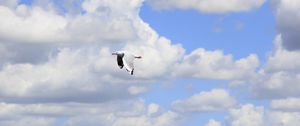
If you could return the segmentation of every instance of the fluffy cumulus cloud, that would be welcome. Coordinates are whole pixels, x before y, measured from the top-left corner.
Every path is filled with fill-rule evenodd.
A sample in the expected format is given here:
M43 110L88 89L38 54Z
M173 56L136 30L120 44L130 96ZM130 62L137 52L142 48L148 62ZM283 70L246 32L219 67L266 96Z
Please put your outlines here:
M264 108L262 107L257 107L251 104L247 104L238 108L230 109L229 111L229 115L227 118L227 125L230 126L263 126L264 120Z
M12 101L37 102L45 101L43 102L80 101L104 101L124 96L123 98L129 95L139 94L146 90L145 87L135 87L134 84L141 84L144 82L132 81L123 81L130 76L125 76L115 71L119 71L117 67L106 62L114 63L116 58L112 58L109 49L102 49L99 51L85 50L83 49L79 50L63 49L54 57L50 57L48 62L41 64L34 65L29 63L17 64L11 64L5 65L0 73L1 91L1 99L7 101L14 102ZM12 85L15 88L11 88Z
M234 108L229 110L229 113L226 119L226 122L228 126L263 126L267 125L276 126L295 126L299 125L300 119L300 113L298 112L280 110L268 109L264 107L260 106L256 106L252 104L247 104L245 105L241 105L240 107Z
M45 5L41 4L34 4L33 6L19 5L13 8L6 6L0 6L0 13L1 20L0 31L0 38L3 40L16 42L41 43L83 42L85 43L94 42L117 41L126 41L134 39L136 36L132 20L135 17L128 17L138 15L132 15L137 9L141 3L141 1L132 1L128 10L124 9L124 13L120 13L120 10L114 9L111 2L98 0L96 4L91 1L84 1L80 9L86 13L82 14L80 13L74 14L60 14L55 5L51 0ZM122 4L121 1L117 1L120 8ZM99 4L101 2L104 4ZM37 3L41 2L33 2Z
M286 49L291 50L299 50L300 48L300 31L298 27L300 27L300 1L296 0L271 0L275 14L277 27L278 32L282 35L283 43L283 45Z
M276 25L278 34L275 38L275 45L273 50L268 56L266 62L258 71L254 77L246 80L246 85L250 87L250 92L254 97L262 99L271 99L270 106L262 108L251 105L245 105L240 108L233 110L235 109L229 111L228 124L233 125L246 125L248 124L260 126L266 125L279 126L294 126L299 125L300 118L299 117L299 100L300 92L299 94L300 86L300 62L296 59L300 59L299 44L299 35L300 31L296 28L299 27L299 1L293 0L270 0L271 4L273 8L276 21ZM246 122L250 120L242 119L243 115L248 115L247 119L252 119L257 121ZM248 114L241 114L242 109L248 108ZM233 112L239 113L240 111L240 118L235 118ZM250 124L253 122L260 122L255 124Z
M0 3L0 5L2 5L12 8L17 6L18 2L18 0L2 0Z
M120 0L109 1L105 0L65 1L48 1L34 0L29 4L21 4L16 1L0 1L0 58L0 80L1 120L0 125L14 126L25 125L39 126L76 125L85 125L122 126L126 125L151 126L179 125L180 116L175 112L163 110L158 104L145 105L143 102L131 100L148 90L148 84L165 77L171 71L171 67L184 55L184 49L178 44L173 44L167 38L159 36L152 28L139 17L139 9L143 1L139 0L124 1ZM136 60L135 65L135 73L132 77L124 70L120 70L116 63L116 58L110 53L117 50L126 50L142 56L144 60Z
M247 11L258 8L259 7L266 1L264 0L246 0L248 1L242 0L229 0L225 1L215 0L150 0L149 3L155 8L159 10L162 9L171 9L175 8L184 9L193 9L197 10L201 12L210 13L221 13L236 12Z
M273 111L269 113L268 114L266 125L267 123L267 125L278 126L295 126L300 125L300 113L298 112L287 112L277 111Z
M296 97L300 96L299 90L300 88L300 68L299 70L300 62L295 59L299 59L300 57L300 53L297 51L290 51L282 47L282 39L280 35L279 34L276 38L275 43L275 47L274 51L268 58L267 62L263 67L258 74L257 78L253 81L254 83L251 88L254 92L255 97L262 98L277 98Z
M289 98L285 99L273 100L270 105L271 109L277 110L290 111L299 111L300 109L300 99L298 98Z
M109 46L112 50L119 49L125 49L141 55L145 58L140 63L141 68L140 70L148 71L147 73L143 72L144 77L160 76L168 71L168 67L179 59L183 55L184 49L179 45L173 45L168 39L161 37L141 19L138 14L142 1L134 0L129 2L119 1L88 0L82 2L81 6L80 6L83 12L72 14L60 14L51 0L49 6L42 4L34 4L31 6L23 5L19 5L15 8L10 8L5 6L1 6L3 12L0 16L2 16L0 31L1 40L5 42L13 42L16 44L6 43L3 44L9 46L13 53L17 53L20 46L25 45L22 43L29 43L30 47L25 47L24 52L16 56L16 58L25 57L25 62L30 62L35 58L30 58L33 54L37 57L43 57L36 54L46 54L42 56L46 57L49 52L45 52L44 50L52 51L59 47L62 48L67 47L78 48L84 46L98 46L100 49L102 45ZM46 49L34 51L36 48L41 46L41 44L47 45ZM149 63L157 67L157 69L149 68ZM14 61L19 60L12 57L11 60ZM28 53L28 50L32 50L32 53ZM19 14L18 10L24 14ZM9 32L6 30L12 30Z
M62 14L54 1L48 1L44 2L38 1L33 1L32 5L18 4L15 1L15 7L10 7L5 1L0 4L0 12L1 22L0 28L1 52L1 64L2 68L0 72L1 90L1 99L5 101L14 102L60 102L64 101L89 102L98 102L105 101L117 98L125 98L145 92L147 89L143 84L150 82L165 75L171 70L170 67L182 57L184 50L180 45L173 45L168 39L161 37L138 16L139 8L143 1L135 0L125 2L120 0L113 1L97 0L87 0L81 2L79 8L83 12L73 13L72 9L66 8L66 12ZM111 52L117 49L124 49L143 56L143 60L137 61L134 80L127 79L130 78L124 70L122 75L116 64L115 57L111 56ZM66 0L61 3L67 5ZM151 65L158 67L148 67ZM12 86L16 88L9 88Z
M297 22L299 15L297 10L298 6L297 2L290 0L284 0L272 1L275 9L278 30L281 34L277 39L275 51L268 57L266 64L257 72L259 61L255 54L251 54L247 57L235 60L231 54L224 54L221 50L210 51L200 48L187 55L180 44L174 44L166 38L157 34L152 28L139 17L139 10L144 0L64 0L60 1L50 0L34 0L28 4L22 4L17 0L1 0L0 6L0 125L11 126L29 125L34 126L76 126L80 125L125 126L178 126L183 119L179 113L200 112L226 112L229 108L227 122L228 126L259 126L265 124L290 126L299 125L299 112L300 68L299 58L300 52L290 50L297 49L298 23ZM251 80L249 86L255 96L263 98L281 98L271 102L269 111L250 104L237 107L237 102L225 89L214 89L210 91L204 91L187 98L174 101L171 106L172 110L165 110L155 103L147 104L143 101L136 98L141 94L147 92L149 85L162 79L168 79L172 77L247 81ZM234 0L223 2L212 0L195 1L167 0L150 0L150 4L159 9L179 8L184 9L196 9L202 12L213 13L221 13L247 11L261 6L265 0L250 0L246 1ZM142 60L136 60L134 75L128 75L125 70L120 70L116 63L116 58L110 53L117 50L126 50L142 56ZM206 126L221 126L220 122L210 119ZM295 20L286 21L285 12L294 15Z
M280 98L280 100L275 100L271 102L271 108L278 110L286 110L293 111L297 110L297 99L300 95L299 91L300 87L300 62L296 59L300 59L300 53L298 50L300 46L299 41L299 35L300 31L296 28L300 26L299 19L299 1L293 0L271 0L272 6L275 13L278 34L275 40L275 47L272 53L268 58L266 63L263 67L258 74L260 76L254 81L255 83L251 87L254 92L254 95L259 98L269 98L276 99Z
M219 51L212 52L199 49L184 57L183 61L178 63L182 58L184 54L184 49L178 44L173 44L167 38L160 36L146 23L139 16L139 9L143 1L138 0L124 1L120 0L112 1L101 0L71 1L62 1L60 7L53 1L44 1L34 0L31 5L21 4L16 1L2 1L0 5L0 16L2 20L0 22L0 33L1 69L0 74L1 100L8 102L23 102L27 103L42 102L65 102L69 101L82 102L102 102L117 99L128 98L146 92L148 88L143 85L161 78L167 77L168 73L175 73L174 76L191 76L199 78L220 79L226 79L239 78L250 75L253 69L257 66L258 62L255 54L248 57L234 62L231 55L225 55ZM125 73L121 74L116 65L115 57L111 57L111 52L118 49L124 49L143 56L143 60L136 61L136 66L134 80L130 80ZM205 69L206 75L202 72L194 71L193 65L200 69ZM68 6L77 4L80 11ZM184 72L182 73L173 70L174 66ZM250 74L245 71L251 71ZM223 62L227 63L222 66ZM16 88L9 88L12 86Z
M159 106L155 104L146 105L143 101L139 100L130 100L128 101L119 101L96 104L73 103L55 104L24 104L26 105L1 103L0 120L0 125L13 126L25 125L36 126L69 126L88 125L95 126L99 125L106 126L158 126L173 125L175 126L181 124L181 116L171 111L158 111L158 109L154 109L150 106L156 105L159 109Z
M234 106L236 103L235 99L231 97L227 91L222 89L213 89L213 90L206 92L201 92L190 97L185 99L179 100L174 101L172 104L172 108L177 111L180 112L205 112L220 111L224 111L229 108Z
M273 52L268 58L268 60L265 66L264 71L268 72L269 73L281 71L285 71L298 72L300 71L300 63L298 60L294 60L300 58L300 53L297 51L290 51L284 48L283 47L282 35L278 35L275 39L275 47Z
M204 126L221 126L221 123L213 119L208 120L210 121Z
M244 58L234 61L232 55L228 54L229 55L225 55L221 50L209 51L208 51L204 49L200 48L195 50L189 54L184 56L183 61L180 63L175 65L175 67L174 74L178 76L189 77L199 78L212 79L235 80L240 79L249 78L255 75L256 68L258 67L259 63L259 61L256 55L254 54L249 55L248 57Z

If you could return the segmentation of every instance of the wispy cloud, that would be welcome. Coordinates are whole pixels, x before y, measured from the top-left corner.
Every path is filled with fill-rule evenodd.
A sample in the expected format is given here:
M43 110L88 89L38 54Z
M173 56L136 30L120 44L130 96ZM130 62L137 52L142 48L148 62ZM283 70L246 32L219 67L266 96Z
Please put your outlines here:
M212 0L167 0L150 0L149 2L151 6L152 6L156 9L160 10L165 9L193 9L197 10L201 12L208 13L225 13L238 12L249 11L253 9L259 8L265 1L266 0L249 0L245 1L239 0L228 0L226 1Z

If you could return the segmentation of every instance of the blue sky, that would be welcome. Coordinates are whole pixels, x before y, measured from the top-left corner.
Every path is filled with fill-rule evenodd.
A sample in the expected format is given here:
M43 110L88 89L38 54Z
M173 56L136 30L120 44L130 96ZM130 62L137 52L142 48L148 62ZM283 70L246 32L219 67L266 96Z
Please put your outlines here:
M231 53L237 58L244 57L251 53L255 53L259 56L260 60L264 60L266 57L266 52L271 51L275 34L275 21L269 3L265 3L261 8L250 12L242 12L226 14L212 14L202 13L195 10L172 10L160 11L152 9L149 5L145 4L141 9L140 15L142 19L149 23L151 27L155 29L159 34L167 37L176 43L181 43L188 53L199 47L210 50L214 50L218 49L222 50L226 53ZM219 33L214 30L218 28L222 29ZM242 25L240 29L236 28L238 24Z
M260 61L264 62L267 58L267 54L272 51L274 37L276 32L275 29L275 21L269 3L265 3L261 8L250 12L242 12L226 14L210 14L199 12L195 10L180 10L176 9L172 10L155 10L148 4L144 4L140 12L140 17L161 35L167 37L173 42L182 44L188 54L189 53L198 48L204 48L210 50L221 50L228 54L228 53L233 55L235 59L241 58L253 53L258 55ZM146 100L161 103L163 106L168 107L170 102L178 98L182 98L187 97L197 92L208 91L214 88L228 88L228 81L181 79L177 79L175 84L170 88L163 89L160 87L155 87L153 91L146 95ZM191 119L187 125L194 126L205 125L205 124L209 118L215 118L219 120L223 120L225 115L224 113L214 113L212 114L206 113L204 114L193 114ZM250 102L256 104L260 104L267 105L262 100L254 101L249 98L240 98L240 101L245 103ZM192 91L187 90L187 85L192 85L193 87ZM216 31L216 29L220 29L220 31Z
M0 6L0 126L106 126L267 126L293 126L300 125L300 68L300 46L299 41L300 31L296 28L300 27L299 0L239 0L225 1L211 0L207 1L201 0L66 0L2 0ZM134 60L134 74L130 75L123 69L119 69L116 62L116 57L110 54L119 50L126 51L126 54L140 55L144 58Z

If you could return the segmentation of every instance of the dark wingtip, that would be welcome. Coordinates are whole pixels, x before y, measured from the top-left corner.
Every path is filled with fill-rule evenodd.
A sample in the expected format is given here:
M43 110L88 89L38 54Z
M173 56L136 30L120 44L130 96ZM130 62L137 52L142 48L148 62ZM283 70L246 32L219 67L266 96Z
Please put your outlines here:
M131 75L133 75L134 68L131 72Z

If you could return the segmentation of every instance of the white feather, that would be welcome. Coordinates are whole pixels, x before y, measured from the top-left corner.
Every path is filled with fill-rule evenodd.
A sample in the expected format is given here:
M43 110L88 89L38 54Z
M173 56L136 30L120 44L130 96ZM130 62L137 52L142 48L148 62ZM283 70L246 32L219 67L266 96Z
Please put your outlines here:
M134 68L134 62L135 56L133 54L126 52L124 53L123 62L124 66L128 72L131 72Z

